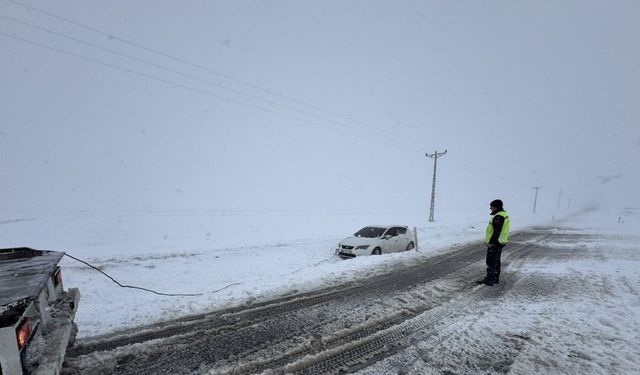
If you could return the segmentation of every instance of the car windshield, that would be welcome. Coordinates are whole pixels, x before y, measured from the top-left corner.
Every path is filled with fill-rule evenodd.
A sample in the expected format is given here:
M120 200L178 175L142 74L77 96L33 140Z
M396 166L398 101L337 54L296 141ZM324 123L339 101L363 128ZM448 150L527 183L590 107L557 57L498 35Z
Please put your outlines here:
M365 227L360 230L353 235L356 237L375 238L379 237L385 232L386 228L372 227Z

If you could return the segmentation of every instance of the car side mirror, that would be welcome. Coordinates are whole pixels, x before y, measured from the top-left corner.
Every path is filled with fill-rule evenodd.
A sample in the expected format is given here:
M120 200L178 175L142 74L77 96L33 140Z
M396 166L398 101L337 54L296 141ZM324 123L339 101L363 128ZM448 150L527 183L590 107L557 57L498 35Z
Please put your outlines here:
M391 238L393 236L386 234L388 235L384 235L383 238L383 239L387 240Z

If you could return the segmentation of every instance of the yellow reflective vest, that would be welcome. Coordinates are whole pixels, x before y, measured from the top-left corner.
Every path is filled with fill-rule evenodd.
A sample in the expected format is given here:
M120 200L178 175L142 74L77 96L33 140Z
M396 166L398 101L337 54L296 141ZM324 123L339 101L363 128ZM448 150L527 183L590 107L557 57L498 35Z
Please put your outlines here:
M509 223L509 217L506 211L500 211L495 214L490 216L489 223L486 230L485 241L488 245L494 233L493 220L496 215L504 217L504 223L498 238L498 242L503 245L506 245L508 241Z

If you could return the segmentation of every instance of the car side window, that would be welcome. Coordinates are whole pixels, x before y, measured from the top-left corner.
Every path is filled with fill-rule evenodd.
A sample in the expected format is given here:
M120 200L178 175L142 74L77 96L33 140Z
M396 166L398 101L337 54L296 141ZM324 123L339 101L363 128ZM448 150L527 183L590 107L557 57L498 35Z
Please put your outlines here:
M407 228L404 228L401 227L397 228L397 233L400 235L405 235L407 232Z
M384 234L394 237L398 235L398 231L396 230L399 228L391 228Z

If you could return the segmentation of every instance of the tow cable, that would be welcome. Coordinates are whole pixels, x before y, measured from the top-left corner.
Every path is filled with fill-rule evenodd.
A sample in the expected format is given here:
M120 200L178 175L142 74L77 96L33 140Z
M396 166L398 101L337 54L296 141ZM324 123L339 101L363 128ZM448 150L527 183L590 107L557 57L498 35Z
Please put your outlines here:
M205 294L201 293L168 293L160 292L150 289L142 287L130 285L126 285L121 283L108 274L96 267L85 261L65 253L65 257L66 256L87 266L99 272L108 278L120 287L125 288L137 289L140 290L163 296L173 296L171 297L185 296L189 297L196 296L201 296ZM231 286L242 284L240 283L233 283L225 287L212 292L210 293L215 293L225 289Z

